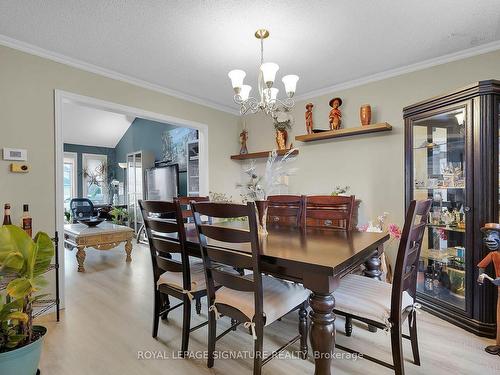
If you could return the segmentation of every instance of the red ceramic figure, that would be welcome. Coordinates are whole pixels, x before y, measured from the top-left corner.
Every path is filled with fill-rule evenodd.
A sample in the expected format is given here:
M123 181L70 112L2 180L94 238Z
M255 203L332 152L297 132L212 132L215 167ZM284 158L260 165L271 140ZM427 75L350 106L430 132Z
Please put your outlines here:
M314 106L313 103L310 103L306 104L305 120L306 126L306 130L307 134L312 134L313 126L313 117L312 110Z
M340 129L341 123L341 112L339 108L342 104L342 100L341 99L337 97L330 100L329 104L332 108L332 109L329 114L329 118L330 130L336 130Z

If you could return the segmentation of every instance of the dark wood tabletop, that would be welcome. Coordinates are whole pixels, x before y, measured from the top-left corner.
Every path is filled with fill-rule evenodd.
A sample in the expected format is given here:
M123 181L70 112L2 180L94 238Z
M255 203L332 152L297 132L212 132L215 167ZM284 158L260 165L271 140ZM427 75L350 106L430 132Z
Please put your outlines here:
M285 227L268 227L268 235L260 235L262 256L261 260L262 271L279 278L300 282L312 292L308 302L311 308L310 317L311 343L315 360L315 375L330 375L335 343L335 316L333 312L335 306L334 291L342 277L364 264L366 276L380 279L380 257L383 251L383 243L389 239L388 233L370 233L354 231L339 231L328 229L300 229ZM190 255L200 257L199 241L194 224L186 224L187 249ZM229 226L243 230L249 230L245 222L218 223L217 225ZM231 245L231 250L250 252L250 244ZM211 245L226 248L227 244L208 239Z

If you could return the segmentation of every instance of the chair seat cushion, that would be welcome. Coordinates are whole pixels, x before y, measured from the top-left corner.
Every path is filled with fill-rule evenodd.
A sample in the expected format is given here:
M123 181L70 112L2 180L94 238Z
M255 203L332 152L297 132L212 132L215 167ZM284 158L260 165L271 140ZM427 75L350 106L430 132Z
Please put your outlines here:
M191 262L190 258L191 285L190 292L195 292L207 289L206 288L206 282L205 278L203 262L200 261L196 262ZM174 272L168 271L161 274L157 282L157 286L164 284L182 291L183 289L183 272Z
M263 310L266 317L266 326L283 316L308 299L310 292L301 285L274 278L266 275L262 275L263 295ZM253 320L255 313L255 301L253 292L243 292L226 287L222 287L216 293L215 304L224 304L238 309L249 318L249 322ZM253 278L252 273L244 277Z
M341 279L339 288L334 291L334 295L336 304L335 309L337 312L360 317L384 324L390 329L390 321L392 285L385 282L358 275L348 275ZM405 291L402 300L402 312L409 307L413 306L414 302L413 298Z

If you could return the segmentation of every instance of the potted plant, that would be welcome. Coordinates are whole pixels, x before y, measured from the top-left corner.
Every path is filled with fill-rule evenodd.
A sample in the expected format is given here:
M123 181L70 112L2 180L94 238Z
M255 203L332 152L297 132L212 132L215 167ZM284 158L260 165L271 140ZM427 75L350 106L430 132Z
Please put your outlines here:
M0 375L34 375L37 371L44 336L47 328L33 324L33 304L45 296L41 295L34 296L36 292L46 285L46 281L43 275L47 270L54 255L54 246L51 239L46 233L38 232L33 240L21 229L12 225L0 226L0 285L6 285L5 289L0 292Z
M125 225L128 219L128 213L126 209L121 207L113 207L113 209L109 213L112 218L113 223L119 225Z

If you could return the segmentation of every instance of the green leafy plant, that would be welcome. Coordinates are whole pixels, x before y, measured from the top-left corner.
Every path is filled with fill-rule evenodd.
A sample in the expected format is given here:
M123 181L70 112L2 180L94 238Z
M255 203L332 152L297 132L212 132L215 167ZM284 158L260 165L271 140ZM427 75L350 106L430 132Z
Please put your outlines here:
M331 196L337 196L341 194L345 194L350 190L350 186L346 186L340 187L342 186L336 186L334 191L331 194Z
M113 207L113 208L109 213L112 218L113 223L119 225L123 225L127 222L128 218L128 213L126 209L125 208Z
M19 227L11 225L0 226L0 276L3 282L7 280L5 292L0 295L0 352L11 350L29 344L38 338L33 336L33 304L38 300L45 296L34 294L46 285L46 281L43 275L47 270L54 255L54 246L50 238L46 233L38 232L33 240Z

